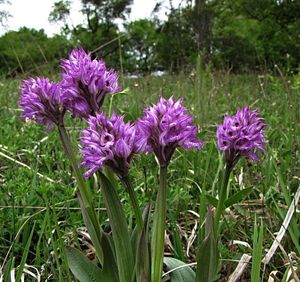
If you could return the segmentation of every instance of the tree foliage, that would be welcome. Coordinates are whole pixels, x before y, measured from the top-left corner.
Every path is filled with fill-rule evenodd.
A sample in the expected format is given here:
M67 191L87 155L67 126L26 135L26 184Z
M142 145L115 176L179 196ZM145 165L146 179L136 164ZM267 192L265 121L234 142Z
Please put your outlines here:
M63 54L67 54L71 48L80 46L93 52L93 56L104 58L108 65L115 68L123 67L125 71L132 73L143 72L149 73L156 70L179 71L193 69L200 52L203 63L209 63L216 68L229 69L239 71L270 69L276 64L288 69L296 69L300 61L300 43L299 39L300 21L300 2L293 0L278 1L274 0L208 0L182 1L183 5L176 8L171 5L166 21L160 21L157 17L129 22L128 17L133 0L81 0L82 8L81 12L85 17L85 21L77 26L70 26L69 21L71 5L71 0L58 0L49 15L49 20L54 22L61 21L64 25L61 35L48 38L42 30L38 31L24 28L17 32L9 32L0 38L0 70L7 70L11 73L34 71L47 61L53 64ZM159 1L155 8L156 13L162 6ZM120 31L120 20L124 25ZM0 4L6 1L0 0Z
M128 69L132 72L150 72L157 68L157 64L156 51L158 35L158 25L157 21L153 21L146 19L142 19L129 23L126 27L127 35L128 39L124 45L126 52L126 69Z
M35 30L24 27L17 31L11 31L0 37L0 72L13 76L19 73L37 73L42 74L51 71L58 62L58 58L64 57L68 54L70 47L69 42L63 36L57 35L49 39L43 30Z
M218 15L214 20L213 37L213 54L215 62L218 66L222 65L238 69L242 68L251 69L256 69L260 67L271 67L275 64L279 64L283 66L287 66L287 55L290 59L289 62L291 66L296 67L300 60L300 45L299 41L300 19L300 2L291 0L285 1L278 1L270 0L262 1L256 0L252 1L240 0L236 1L232 0L220 1L220 4L216 7Z
M7 0L0 0L0 8L1 6L0 13L0 24L1 26L5 26L7 21L9 17L11 17L10 13L5 9L2 9L1 5L7 5L12 4Z
M49 15L49 21L52 22L56 22L61 21L66 24L67 18L69 17L70 13L70 8L71 2L67 0L61 0L59 1L54 3L52 10Z

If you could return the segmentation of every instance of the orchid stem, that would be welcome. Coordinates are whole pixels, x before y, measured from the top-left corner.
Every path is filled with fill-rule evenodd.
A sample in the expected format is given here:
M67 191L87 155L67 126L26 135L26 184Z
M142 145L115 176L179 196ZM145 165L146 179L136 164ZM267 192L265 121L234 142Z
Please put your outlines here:
M142 215L135 192L131 182L128 176L126 176L121 179L127 189L132 207L134 211L137 222L137 225L140 230L142 230L144 225L143 222Z
M227 191L230 174L232 170L232 166L230 163L226 163L225 168L223 180L223 184L221 187L220 191L220 195L216 211L215 218L214 227L215 225L215 237L217 238L219 233L220 221L221 216L225 208L225 206L224 206L227 196Z
M160 185L157 197L155 210L154 213L153 228L151 242L152 253L151 260L151 282L161 282L163 264L164 250L164 243L166 224L166 205L167 183L167 166L160 166Z
M73 150L71 141L65 127L63 123L58 125L58 129L61 141L65 152L71 164L78 187L79 191L79 196L82 200L83 205L85 209L88 214L93 225L99 239L101 238L100 227L95 211L92 204L92 196L88 188L81 172L78 166ZM103 254L97 254L97 258L98 257L101 264L103 264Z

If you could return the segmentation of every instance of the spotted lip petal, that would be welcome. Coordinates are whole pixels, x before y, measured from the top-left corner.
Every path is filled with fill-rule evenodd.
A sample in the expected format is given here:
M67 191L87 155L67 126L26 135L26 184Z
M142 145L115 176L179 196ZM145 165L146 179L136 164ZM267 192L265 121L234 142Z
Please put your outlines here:
M143 149L145 151L154 152L158 159L161 166L167 166L175 150L180 147L187 149L195 149L199 150L203 144L202 142L197 139L196 135L199 129L193 125L191 116L186 113L186 108L182 104L182 99L174 101L172 97L167 100L161 97L156 105L151 106L144 111L144 117L137 122L138 134L138 139L142 144L146 144Z
M62 72L61 75L63 79L62 83L63 93L63 101L66 108L75 116L87 119L89 115L95 115L99 110L103 103L106 94L112 94L120 91L122 89L118 84L118 78L117 73L113 70L107 70L105 63L103 60L92 59L90 54L86 53L82 48L77 49L73 49L68 59L62 60L61 65Z
M62 105L62 99L61 84L49 81L49 78L38 77L36 78L30 78L27 80L23 80L20 88L21 94L19 104L23 109L21 116L35 121L35 122L46 125L47 129L51 130L55 124L57 125L62 122L63 116L65 111Z
M254 160L258 159L257 151L264 151L264 142L265 144L264 130L263 129L267 126L264 122L265 120L259 116L258 110L252 110L251 112L250 107L246 106L238 111L234 116L225 116L223 124L219 125L217 129L218 149L225 152L225 161L234 165L238 160L242 156Z
M82 131L83 136L80 139L83 145L81 152L83 157L81 165L87 169L86 173L83 175L87 178L97 171L102 169L106 165L112 168L116 172L119 177L125 177L128 173L130 162L134 154L142 152L144 146L141 141L137 142L136 126L132 124L124 122L123 116L119 116L114 113L110 118L106 117L104 113L100 113L95 116L90 116L88 120L89 128ZM137 147L136 143L140 143Z

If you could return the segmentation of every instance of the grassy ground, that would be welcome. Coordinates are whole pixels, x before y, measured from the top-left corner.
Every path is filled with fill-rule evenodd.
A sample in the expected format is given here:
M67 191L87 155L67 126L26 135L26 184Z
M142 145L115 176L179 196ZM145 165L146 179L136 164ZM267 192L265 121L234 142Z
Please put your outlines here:
M115 95L112 102L108 98L105 103L105 110L125 114L127 119L133 120L140 116L144 107L156 102L160 95L167 96L184 97L184 104L189 108L201 130L199 136L206 144L199 153L195 152L178 151L172 161L169 171L168 184L168 237L165 252L185 261L195 262L197 215L201 212L200 198L201 192L216 196L218 175L220 171L221 157L216 148L215 132L217 123L221 123L224 114L234 114L238 108L247 104L254 108L258 108L268 124L266 134L268 142L266 152L257 163L242 160L235 169L231 180L231 195L240 190L251 187L252 191L247 197L226 212L222 233L220 281L225 281L233 271L242 255L246 253L251 255L252 251L246 244L233 244L232 240L239 240L253 246L253 230L255 217L264 224L263 255L273 242L295 193L299 187L300 173L300 77L276 77L266 74L231 75L226 73L215 73L199 71L190 75L167 76L159 78L151 77L127 80L122 84L130 88L127 94ZM82 229L83 225L69 163L65 157L56 132L46 132L36 125L26 123L19 118L20 112L17 105L19 80L2 80L0 82L0 263L7 271L25 263L36 268L42 277L42 281L66 281L68 271L60 252L62 245L75 240L83 241ZM277 270L281 281L290 268L288 255L294 253L293 261L299 265L300 247L300 231L299 224L300 216L299 211L295 213L281 244L283 249L278 249L268 265L261 265L261 280L266 281L272 271ZM154 199L157 187L157 168L154 157L145 155L135 159L131 173L141 204L145 205L150 199ZM100 194L95 186L95 204L98 208L100 221L104 227L108 225ZM132 220L127 195L120 190L129 221ZM77 126L70 128L74 141L79 135L79 129L85 125L79 122ZM251 264L243 275L243 281L250 281ZM32 267L31 272L38 273Z

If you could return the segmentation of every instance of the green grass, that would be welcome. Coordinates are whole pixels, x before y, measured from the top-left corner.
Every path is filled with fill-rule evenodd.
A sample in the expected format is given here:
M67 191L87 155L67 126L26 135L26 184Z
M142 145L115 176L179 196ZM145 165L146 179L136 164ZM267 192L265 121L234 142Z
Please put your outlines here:
M206 144L200 152L178 150L169 168L168 186L168 233L173 247L166 246L166 251L181 259L191 262L195 262L195 248L197 240L189 247L189 257L186 253L188 242L197 218L191 211L204 215L200 205L200 196L202 192L215 196L221 157L216 148L215 132L217 124L222 122L223 114L234 114L237 109L247 104L254 108L258 108L268 124L266 134L268 142L266 151L257 164L243 159L234 170L234 175L231 179L231 195L243 188L251 187L252 190L243 203L232 206L230 214L226 214L222 232L220 281L226 280L234 269L243 253L251 254L252 250L240 245L229 246L230 240L242 240L253 246L253 232L258 232L254 223L255 216L258 222L262 221L264 227L262 256L272 243L274 235L278 231L299 184L300 174L300 76L286 78L255 74L239 75L198 70L195 74L159 77L147 77L125 81L125 87L129 87L128 93L113 96L112 110L125 115L127 120L134 120L141 115L144 107L156 102L160 95L183 97L185 105L194 116L196 122L201 128L199 136ZM73 243L83 245L84 238L76 231L84 226L75 193L74 180L70 172L70 165L64 154L56 132L48 132L34 124L27 124L21 119L17 104L19 93L19 80L0 79L0 86L0 265L6 257L4 272L8 276L11 268L26 264L37 267L43 280L48 278L54 281L65 281L69 275L61 245ZM131 175L138 194L141 205L145 206L149 199L154 199L158 186L158 169L153 155L144 155L136 157L131 170ZM294 215L282 244L286 254L293 252L300 256L300 236L299 223L300 217L299 212ZM272 270L279 270L283 276L288 269L283 252L279 248L265 269L260 264L261 279L266 280ZM109 228L101 197L95 186L94 203L99 210L99 218L104 229ZM128 196L119 185L119 189L128 219L131 223L132 217ZM76 126L71 128L73 140L78 139L80 128L84 126L84 122L78 122ZM251 265L243 275L244 281L250 281ZM108 110L110 102L107 98L104 109ZM255 258L255 270L259 265L259 258ZM29 168L24 167L19 163L27 164ZM37 176L38 171L44 177Z

